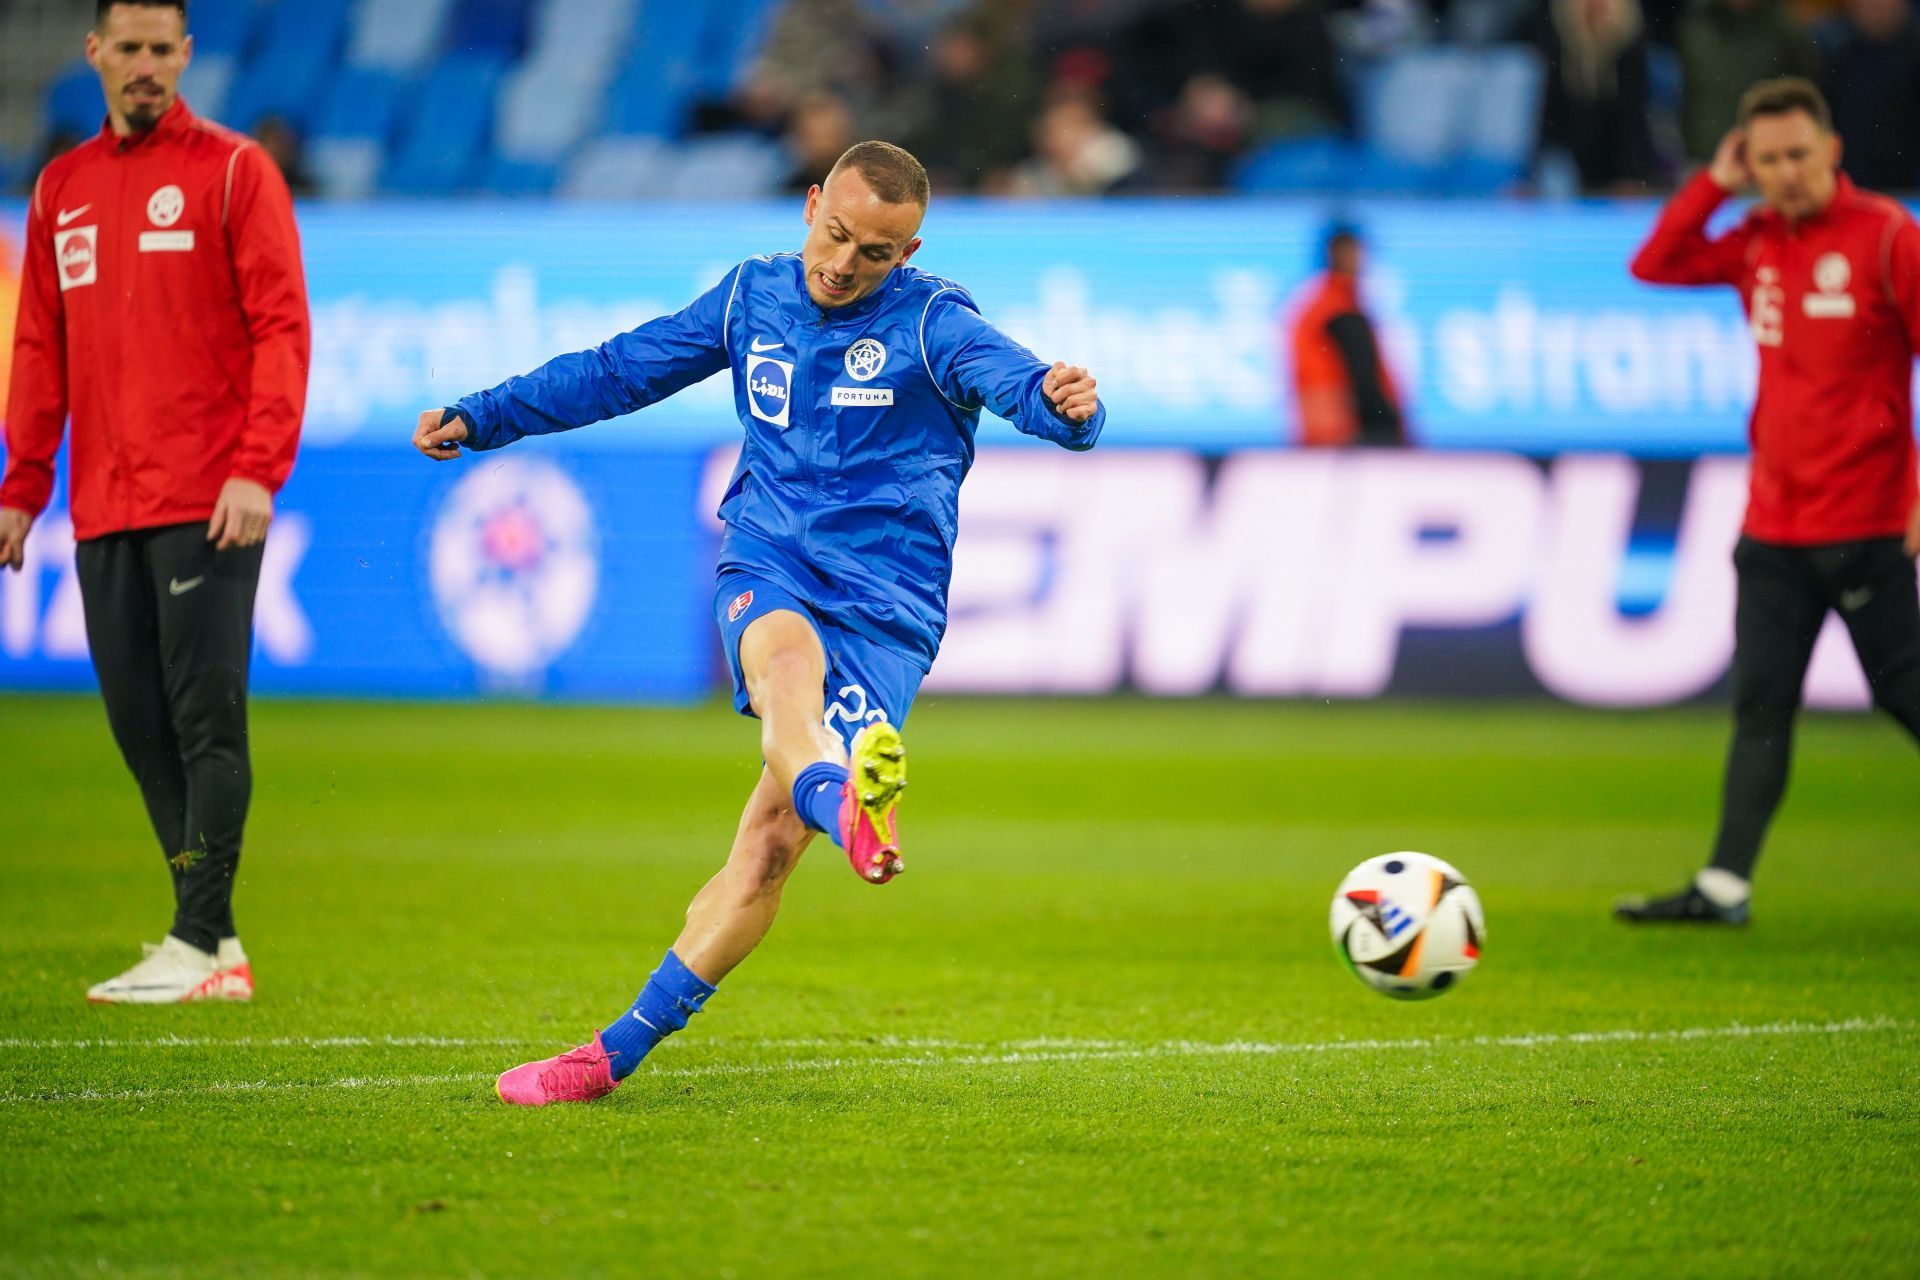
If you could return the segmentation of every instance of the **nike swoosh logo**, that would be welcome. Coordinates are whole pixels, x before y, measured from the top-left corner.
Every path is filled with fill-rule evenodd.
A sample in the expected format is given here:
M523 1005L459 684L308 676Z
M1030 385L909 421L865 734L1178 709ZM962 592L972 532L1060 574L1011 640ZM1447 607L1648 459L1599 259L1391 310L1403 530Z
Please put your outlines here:
M91 207L90 203L69 211L59 211L56 216L56 226L63 227L86 212Z
M763 345L761 339L755 337L750 344L750 350L755 353L778 349L784 345L780 342L774 340Z
M180 596L192 590L202 584L205 580L204 574L183 582L175 578L170 580L169 587L170 594L174 596Z
M1874 593L1872 587L1841 592L1838 599L1841 609L1847 612L1853 612L1869 603L1873 597Z

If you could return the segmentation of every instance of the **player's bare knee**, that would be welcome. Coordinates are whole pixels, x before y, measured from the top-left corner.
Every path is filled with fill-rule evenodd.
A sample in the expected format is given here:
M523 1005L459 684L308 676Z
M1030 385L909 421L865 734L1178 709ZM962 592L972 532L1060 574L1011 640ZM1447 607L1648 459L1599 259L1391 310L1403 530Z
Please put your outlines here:
M749 698L756 711L765 716L782 696L800 692L817 692L822 684L824 673L818 651L800 643L778 645L760 658L749 682Z

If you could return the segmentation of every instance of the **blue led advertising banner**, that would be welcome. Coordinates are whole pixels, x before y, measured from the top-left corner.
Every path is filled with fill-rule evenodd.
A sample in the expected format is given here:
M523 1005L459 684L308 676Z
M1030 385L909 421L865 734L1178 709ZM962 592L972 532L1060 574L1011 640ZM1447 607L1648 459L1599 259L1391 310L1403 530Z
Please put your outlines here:
M1533 693L1611 707L1667 703L1721 691L1731 647L1731 551L1743 497L1742 443L1755 361L1732 291L1660 291L1632 282L1624 266L1655 213L1652 205L1387 204L1350 209L1373 245L1368 292L1421 449L1389 454L1292 451L1285 318L1311 274L1329 209L1299 202L1011 204L936 202L917 262L970 287L987 315L1040 353L1092 367L1112 414L1101 448L1084 457L1029 443L991 420L963 502L950 635L928 689L1022 694L1222 691L1253 696ZM714 503L739 436L725 377L630 418L437 466L408 447L415 414L684 304L746 255L798 247L798 204L642 207L492 203L304 206L300 213L316 343L302 453L268 546L258 609L255 686L265 692L383 696L527 695L582 699L690 699L715 689L720 670L710 611ZM0 575L0 689L91 686L67 520L59 503L35 528L28 573ZM1863 705L1858 668L1839 633L1823 637L1807 692L1817 706ZM23 208L0 206L0 315L11 311Z

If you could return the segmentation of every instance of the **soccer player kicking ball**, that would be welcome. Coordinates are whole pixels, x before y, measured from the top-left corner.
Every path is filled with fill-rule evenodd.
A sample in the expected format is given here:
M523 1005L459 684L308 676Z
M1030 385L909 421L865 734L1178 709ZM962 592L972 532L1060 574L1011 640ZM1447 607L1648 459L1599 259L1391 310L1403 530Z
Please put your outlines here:
M1897 203L1856 189L1838 169L1841 146L1820 91L1803 79L1779 79L1753 87L1711 164L1674 197L1631 266L1635 277L1658 284L1733 284L1744 297L1759 355L1759 390L1751 421L1752 482L1744 528L1734 556L1738 580L1733 669L1734 733L1727 764L1720 829L1711 862L1686 889L1671 897L1621 904L1616 913L1628 921L1742 924L1748 920L1751 877L1764 834L1786 786L1794 721L1812 649L1829 609L1841 612L1878 704L1920 739L1920 609L1913 558L1920 553L1920 502L1910 390L1920 337L1920 228ZM1726 236L1708 239L1707 222L1729 195L1751 184L1759 189L1760 205Z
M684 928L629 1009L582 1047L505 1072L496 1086L504 1102L526 1105L595 1100L613 1090L664 1037L683 1027L772 926L784 883L816 831L827 833L863 880L882 885L903 869L894 809L907 778L900 729L943 635L960 485L972 462L979 411L986 406L1027 433L1081 451L1094 445L1106 418L1087 370L1043 362L985 322L962 288L910 266L930 194L925 170L911 154L883 142L852 146L805 199L802 251L747 259L684 310L419 417L413 444L436 461L633 412L728 368L746 444L719 511L724 527L714 602L739 712L759 718L764 766L723 869L693 898Z

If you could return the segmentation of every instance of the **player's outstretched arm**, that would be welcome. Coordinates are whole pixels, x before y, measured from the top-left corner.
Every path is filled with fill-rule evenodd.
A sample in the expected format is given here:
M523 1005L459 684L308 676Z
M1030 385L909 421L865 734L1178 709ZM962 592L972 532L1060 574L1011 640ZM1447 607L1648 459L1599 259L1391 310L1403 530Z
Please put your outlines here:
M987 407L1025 433L1077 451L1092 448L1105 425L1105 408L1098 398L1095 379L1086 369L1057 362L1050 367L1022 345L1005 336L964 302L936 298L923 327L927 367L944 394L956 403Z
M445 460L458 456L461 448L483 450L498 448L524 437L565 431L641 410L725 368L729 362L725 332L727 312L739 271L738 267L682 311L653 319L594 348L556 357L530 372L462 398L446 409L446 420L429 420L438 410L425 411L415 425L414 446L431 459Z

